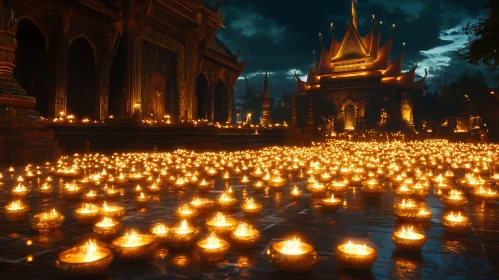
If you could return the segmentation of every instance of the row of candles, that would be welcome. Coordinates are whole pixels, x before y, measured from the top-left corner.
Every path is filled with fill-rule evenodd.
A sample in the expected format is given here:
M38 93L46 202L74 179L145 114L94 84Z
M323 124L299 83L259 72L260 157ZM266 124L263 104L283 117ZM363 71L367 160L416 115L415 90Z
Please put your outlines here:
M497 156L489 151L471 165L467 161L456 167L452 162L447 164L447 169L426 159L417 163L409 161L373 165L358 160L352 165L332 165L323 159L318 160L305 156L301 159L292 149L276 148L261 152L252 158L240 153L247 161L237 160L228 161L214 154L195 154L180 150L175 156L162 154L126 154L108 159L104 156L82 157L64 158L53 167L47 165L51 174L72 181L64 184L60 191L65 199L82 199L87 202L75 209L74 216L81 224L93 224L93 231L103 239L116 236L121 230L120 219L126 214L123 206L103 204L102 208L92 203L98 199L98 191L94 189L84 192L84 185L102 186L106 199L115 199L123 195L125 183L148 183L147 187L136 186L133 190L136 194L135 199L140 207L146 207L151 198L150 193L158 193L167 183L176 189L185 190L197 185L198 191L208 191L214 188L213 179L220 176L222 180L229 181L232 175L240 178L239 183L246 186L252 185L256 191L271 189L280 191L287 183L285 173L290 173L299 179L306 180L306 189L313 196L318 197L324 209L335 210L342 206L341 195L351 186L360 187L364 196L377 198L385 193L385 185L381 178L389 179L393 190L402 201L393 207L397 219L414 223L428 222L432 217L431 212L418 202L428 196L431 180L435 188L435 195L440 196L443 205L453 211L442 217L442 224L448 232L463 233L470 227L470 221L462 212L467 202L463 191L469 191L477 200L492 203L497 199L497 193L481 178L491 171L480 164L490 164ZM216 203L220 210L230 210L239 204L229 188L214 202L206 198L195 197L189 205L184 205L176 211L177 218L184 219L178 226L170 229L164 224L155 225L148 236L130 230L123 236L113 240L111 247L116 257L133 260L137 255L120 247L133 248L129 243L147 245L143 251L153 252L157 243L166 242L172 246L193 245L200 231L187 222L196 216L195 212L209 209ZM197 242L195 246L200 255L206 260L215 261L222 259L228 249L228 242L218 236L227 237L237 245L238 232L252 237L252 242L258 242L259 231L246 224L238 224L234 219L220 214L206 221L206 228L214 234ZM281 270L306 271L312 268L317 258L317 254L311 245L292 238L272 245L267 252L270 261ZM376 259L376 250L370 246L348 242L338 246L335 254L346 267L361 269L369 268ZM409 226L393 233L392 241L400 249L418 250L424 245L426 237ZM59 227L64 221L62 214L54 210L35 214L30 223L35 230L42 231ZM41 177L40 168L36 168L36 175L29 167L24 178L10 176L15 185L11 193L16 198L21 199L30 193L24 183ZM249 197L239 206L246 215L257 215L264 207ZM4 207L4 215L9 217L9 211L27 214L30 208L19 199ZM276 156L280 158L283 152L293 155L292 159L287 159L288 164L279 166L276 159L268 165L258 159L262 156ZM94 241L74 249L80 252L104 252ZM51 193L52 180L48 177L37 189L37 194L47 195ZM329 149L337 152L344 143L310 149L315 153ZM295 185L290 190L290 196L295 199L303 197L303 191ZM67 266L64 260L69 254L61 254L58 265L62 270ZM466 171L466 175L457 181L453 171ZM138 162L144 162L145 171L133 166ZM487 179L496 182L499 176L492 175ZM36 223L45 225L36 228ZM14 169L8 171L14 175ZM200 179L203 175L209 179Z

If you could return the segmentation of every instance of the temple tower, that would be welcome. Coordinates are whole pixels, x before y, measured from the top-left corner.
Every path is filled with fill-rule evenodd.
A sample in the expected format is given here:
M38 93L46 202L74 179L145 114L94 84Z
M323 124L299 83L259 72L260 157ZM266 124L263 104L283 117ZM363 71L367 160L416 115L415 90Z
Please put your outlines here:
M268 75L267 71L265 75L264 86L264 90L262 102L262 117L260 123L262 125L267 125L271 124L270 111L270 98L268 88Z

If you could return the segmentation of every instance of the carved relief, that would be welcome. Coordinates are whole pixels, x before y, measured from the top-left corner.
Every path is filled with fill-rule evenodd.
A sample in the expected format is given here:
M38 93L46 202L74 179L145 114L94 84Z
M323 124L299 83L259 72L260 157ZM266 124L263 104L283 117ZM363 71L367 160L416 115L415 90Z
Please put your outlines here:
M148 27L144 29L143 39L150 42L172 51L176 53L176 76L178 91L179 113L181 118L187 118L187 99L185 91L185 66L184 49L184 45L179 42L174 40L171 38Z

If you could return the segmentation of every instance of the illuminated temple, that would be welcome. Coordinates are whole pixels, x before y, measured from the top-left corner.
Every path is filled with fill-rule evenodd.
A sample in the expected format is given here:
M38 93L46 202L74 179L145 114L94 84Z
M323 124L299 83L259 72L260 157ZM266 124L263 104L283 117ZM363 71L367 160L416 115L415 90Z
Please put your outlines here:
M297 76L297 84L295 92L297 98L304 96L323 95L328 99L333 100L336 108L336 117L334 123L334 130L339 132L344 131L363 131L367 129L380 129L414 131L412 94L423 91L425 87L424 79L415 82L416 65L406 72L402 71L404 52L390 62L391 51L394 40L395 25L392 26L392 34L386 42L380 42L381 30L377 31L375 17L372 18L373 24L369 32L363 36L359 35L356 7L356 0L352 2L350 20L342 40L338 41L333 37L328 49L322 42L322 37L320 33L321 45L320 59L316 62L314 67L309 69L307 80L303 81ZM331 32L334 27L331 23Z

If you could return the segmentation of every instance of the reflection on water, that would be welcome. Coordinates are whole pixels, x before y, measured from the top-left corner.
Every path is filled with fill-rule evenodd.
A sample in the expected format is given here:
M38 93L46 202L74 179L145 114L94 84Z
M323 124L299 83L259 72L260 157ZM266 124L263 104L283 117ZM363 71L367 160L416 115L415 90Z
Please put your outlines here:
M174 255L171 259L170 263L175 267L184 268L188 267L192 260L191 260L190 256L189 256L185 254L177 254L179 255Z
M459 241L445 240L442 244L442 246L443 250L447 252L458 253L465 253L467 250L465 246L460 242Z

